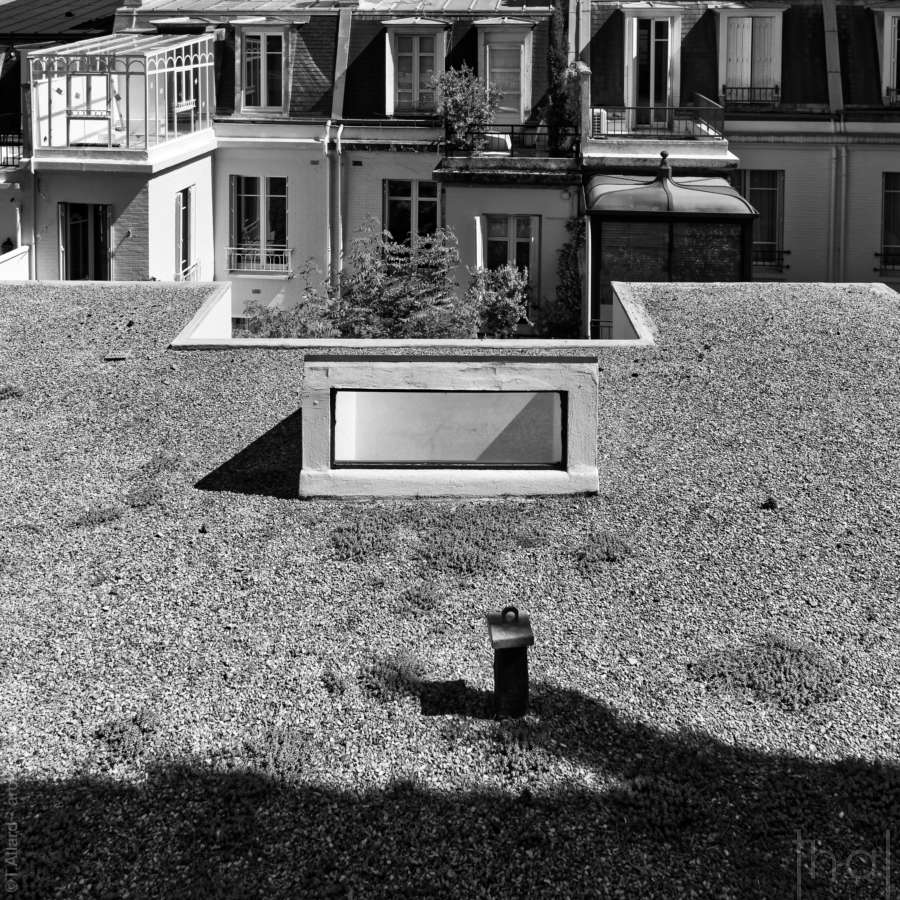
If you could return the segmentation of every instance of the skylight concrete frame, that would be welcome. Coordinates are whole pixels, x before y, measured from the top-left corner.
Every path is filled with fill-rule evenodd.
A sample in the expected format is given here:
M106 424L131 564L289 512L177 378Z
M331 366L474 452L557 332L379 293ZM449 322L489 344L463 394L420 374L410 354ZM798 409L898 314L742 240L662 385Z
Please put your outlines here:
M535 495L569 493L596 493L600 487L597 465L597 412L598 358L539 356L511 361L471 358L464 361L431 360L410 356L376 360L349 360L306 356L302 394L302 463L299 490L301 496L442 496ZM364 423L368 429L384 428L376 440L399 443L425 451L437 445L473 444L486 449L503 440L505 426L516 432L512 454L516 463L491 464L474 461L491 457L489 452L473 457L471 464L391 460L374 463L339 461L338 426L344 431L343 444L360 446ZM549 463L538 447L546 436L534 434L561 426L559 459ZM519 420L535 402L548 395L558 398L557 418L542 413L523 424ZM363 392L373 392L366 406L381 404L385 412L392 412L389 427L369 410L355 410L355 400ZM346 427L337 413L337 397L346 392L354 405L353 420ZM447 398L455 401L455 417L443 419Z

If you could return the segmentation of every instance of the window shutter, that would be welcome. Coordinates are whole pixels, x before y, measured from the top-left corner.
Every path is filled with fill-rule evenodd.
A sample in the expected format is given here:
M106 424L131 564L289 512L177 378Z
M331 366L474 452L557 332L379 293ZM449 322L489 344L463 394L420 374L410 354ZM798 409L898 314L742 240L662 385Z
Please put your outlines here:
M890 64L887 87L892 88L896 90L900 89L900 17L894 16L891 20L892 25L891 29L890 44Z
M183 244L182 221L183 207L181 191L175 193L175 280L180 281L182 277L182 253Z
M532 216L530 221L531 239L531 244L529 258L529 281L531 288L531 296L532 302L539 296L540 288L540 238L541 216Z
M483 216L477 215L474 217L475 237L475 264L476 268L484 268L485 252L484 237L486 229Z
M729 17L727 24L727 41L726 86L731 87L751 87L751 51L752 17Z
M66 248L68 225L68 208L66 203L58 203L59 239L59 254L60 280L65 280L67 276L66 265Z
M777 83L774 55L774 32L775 18L770 16L754 16L752 20L752 44L751 87L774 87Z

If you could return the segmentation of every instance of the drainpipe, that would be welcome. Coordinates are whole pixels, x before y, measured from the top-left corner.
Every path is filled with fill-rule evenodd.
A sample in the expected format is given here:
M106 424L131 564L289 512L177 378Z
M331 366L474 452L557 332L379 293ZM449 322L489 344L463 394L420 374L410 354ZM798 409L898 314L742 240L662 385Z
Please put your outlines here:
M31 248L29 264L30 275L30 279L34 281L38 280L37 269L37 249L38 221L38 191L37 176L34 169L34 154L32 149L32 154L29 164L29 170L31 175L32 191L31 239Z
M345 125L340 123L337 129L336 139L335 170L335 182L334 186L335 200L335 253L336 273L337 277L343 269L343 209L342 160L342 133Z
M839 223L839 238L840 242L839 253L839 281L844 282L846 278L846 243L847 221L847 182L848 178L847 147L845 140L840 144L840 159L841 163L840 188L841 202L840 206L841 216Z
M837 197L837 176L838 166L837 157L836 132L833 119L832 127L835 132L835 142L831 147L829 206L827 255L826 270L830 281L837 281L836 274L836 221Z
M330 168L331 162L329 149L331 129L331 119L325 123L323 139L324 187L324 267L326 272L331 273L332 263L331 228L330 202L331 186Z

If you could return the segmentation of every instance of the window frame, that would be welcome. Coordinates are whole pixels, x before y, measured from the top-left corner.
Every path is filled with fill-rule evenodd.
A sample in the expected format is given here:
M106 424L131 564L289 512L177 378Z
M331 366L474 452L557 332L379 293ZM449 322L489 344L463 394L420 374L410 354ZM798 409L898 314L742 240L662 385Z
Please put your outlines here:
M888 194L895 195L898 206L897 214L898 222L900 222L900 171L882 173L882 190L880 247L878 272L900 272L900 241L896 244L889 244L885 243L887 222ZM896 177L898 183L896 188L888 189L887 184L888 175Z
M719 19L718 48L718 80L719 102L724 104L761 103L780 103L783 74L783 14L788 5L773 5L765 7L742 7L716 10ZM737 85L727 85L728 57L728 27L731 20L741 18L773 18L772 50L773 68L771 85L746 86L748 91L758 90L771 93L769 98L762 94L763 99L754 99L753 94L748 92L747 99L728 99L728 89L743 90L745 86ZM751 82L752 80L752 33L751 35Z
M181 281L198 280L198 274L199 264L196 251L196 185L191 185L175 192L175 254L174 281ZM182 267L182 259L184 255L184 221L187 217L187 233L188 261L187 267ZM187 214L185 217L185 198L187 202Z
M880 55L881 84L883 103L888 106L900 106L900 7L893 7L876 11L876 26L880 33L877 42Z
M289 87L288 30L280 27L246 26L236 30L235 65L235 82L237 94L235 108L243 112L267 113L277 112L286 113L289 103ZM249 37L260 37L262 45L260 60L260 101L268 101L268 59L267 42L270 35L281 37L281 104L271 105L264 103L257 105L246 103L246 42Z
M477 218L476 251L476 268L487 268L489 233L489 218L505 218L507 222L507 264L515 265L515 246L518 242L515 235L515 220L521 218L529 218L531 230L528 275L529 288L527 309L529 315L533 305L540 296L541 278L541 249L542 215L524 212L514 213L493 212L480 214Z
M290 245L290 212L289 208L290 180L288 176L267 174L247 175L232 172L229 176L229 242L226 255L226 269L230 272L251 272L255 274L267 274L288 275L293 272L291 260L293 249ZM257 182L257 200L259 208L259 236L257 244L238 241L237 216L238 179L253 180ZM284 198L284 222L285 244L269 244L266 230L261 226L268 220L271 198L275 196ZM258 266L236 265L233 258L242 259L249 253L255 254L258 259ZM284 179L284 195L276 194L269 191L269 182L275 179ZM282 262L270 262L269 258L279 254Z
M448 22L416 17L390 20L381 23L386 26L385 39L385 112L386 116L436 116L438 101L436 94L432 108L422 108L416 105L408 109L399 109L398 98L399 90L398 77L398 37L415 37L417 45L420 37L432 37L434 41L434 71L437 76L446 70L447 32L450 26ZM414 90L418 91L418 84L414 78ZM414 54L414 60L418 58L418 54Z
M736 170L732 176L732 184L745 199L752 204L750 193L757 190L772 190L768 188L753 187L751 183L753 173L776 174L776 200L775 245L774 250L767 257L763 253L758 261L751 256L753 268L782 271L789 267L784 262L784 257L788 252L784 248L785 170L771 169L753 169L746 168ZM752 242L752 252L755 256L756 248L764 243L767 248L771 242Z
M415 248L420 233L418 227L420 195L420 185L425 184L433 184L435 188L435 231L441 227L441 215L442 209L440 184L429 179L422 179L386 178L383 182L383 204L382 229L390 232L390 217L389 212L391 199L407 199L390 193L390 182L402 182L410 184L410 191L409 200L411 209L410 214L410 247ZM426 197L424 202L431 202L432 198ZM435 232L425 232L426 236Z
M624 25L624 77L623 86L625 107L637 108L637 58L638 28L637 23L638 19L668 20L668 44L669 60L667 77L668 81L668 94L666 107L675 107L680 105L680 89L681 85L680 56L682 37L682 8L662 5L655 7L625 5L621 8L625 18Z
M520 66L520 96L518 112L498 109L493 122L500 124L520 125L527 121L531 114L532 100L533 31L535 22L505 17L501 19L475 20L478 36L478 74L489 84L491 46L507 49L518 46Z

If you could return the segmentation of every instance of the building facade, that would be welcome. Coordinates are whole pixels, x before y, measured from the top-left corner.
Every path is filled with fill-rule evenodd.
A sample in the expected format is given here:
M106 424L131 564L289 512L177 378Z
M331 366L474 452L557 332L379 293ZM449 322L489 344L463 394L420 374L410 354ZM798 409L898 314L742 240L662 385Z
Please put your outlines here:
M900 3L738 2L571 0L563 15L569 90L579 102L567 130L550 127L553 8L535 4L511 9L500 0L375 0L285 3L281 0L126 0L109 35L30 50L22 68L24 133L21 154L5 168L19 184L16 242L30 246L29 276L36 279L229 280L237 317L249 302L289 305L298 299L305 277L336 276L360 227L371 217L402 241L446 225L459 239L462 285L468 268L509 263L528 269L533 303L552 303L559 283L556 263L576 221L584 224L582 333L602 334L610 324L609 280L835 280L900 282ZM503 93L493 126L465 145L447 139L431 79L437 73L466 66Z

